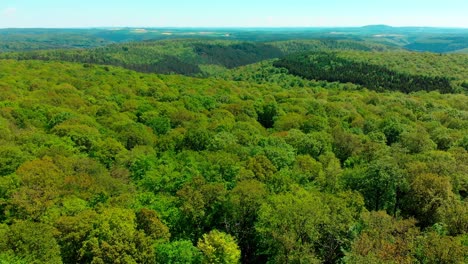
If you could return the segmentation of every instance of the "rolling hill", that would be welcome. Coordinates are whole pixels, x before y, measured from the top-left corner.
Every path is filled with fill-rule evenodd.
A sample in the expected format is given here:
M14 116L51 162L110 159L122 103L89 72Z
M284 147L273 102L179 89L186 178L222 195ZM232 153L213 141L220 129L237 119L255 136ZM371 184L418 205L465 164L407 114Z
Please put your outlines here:
M422 90L430 91L435 90L445 93L452 93L458 91L464 91L468 82L468 72L466 66L468 62L468 55L451 55L392 52L371 53L367 52L344 52L313 52L294 54L281 59L272 64L277 67L285 68L292 74L312 80L323 80L327 81L358 84L374 90L399 90L407 93Z
M340 40L318 40L273 42L269 43L211 40L169 40L167 41L157 41L135 42L120 44L115 44L93 49L36 51L0 54L0 58L6 58L23 60L34 59L50 61L65 61L119 66L141 72L170 73L201 76L210 74L214 71L233 68L273 58L279 58L287 54L304 51L350 50L381 51L393 49L383 45L356 41Z

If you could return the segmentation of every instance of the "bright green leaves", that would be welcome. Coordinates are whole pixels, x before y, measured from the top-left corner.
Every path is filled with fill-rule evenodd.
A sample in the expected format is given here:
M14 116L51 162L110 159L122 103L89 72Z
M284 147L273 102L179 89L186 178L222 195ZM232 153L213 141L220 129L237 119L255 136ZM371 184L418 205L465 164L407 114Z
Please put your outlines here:
M25 252L43 262L44 256L34 251L48 252L54 262L58 243L62 261L68 263L92 262L99 263L193 263L208 262L231 263L241 262L261 263L265 262L340 263L348 251L347 261L379 263L414 260L424 263L460 261L461 242L467 231L467 206L468 174L466 94L413 93L403 96L399 93L378 93L365 90L355 91L353 85L302 80L272 66L270 62L249 66L226 74L243 81L236 82L213 78L191 78L174 75L164 76L142 74L117 68L61 63L0 61L2 68L0 117L0 237L15 229L14 238L0 241L0 263L32 262ZM40 230L48 240L40 248L29 245L41 240L27 225ZM380 213L360 214L366 210L387 210L392 217ZM444 250L443 244L449 245L453 250ZM401 219L416 217L417 222Z
M151 239L167 239L169 235L167 229L162 223L158 221L156 216L148 210L142 210L140 214L136 217L134 212L128 209L114 208L106 208L98 212L88 210L80 213L74 216L63 216L56 221L57 229L62 233L59 240L62 250L62 255L65 262L70 263L84 262L89 263L107 263L111 262L134 263L152 263L154 260L154 253Z
M135 216L132 211L118 208L112 208L104 211L95 219L93 228L83 243L83 247L79 250L81 261L96 263L123 262L126 263L142 263L152 261L153 255L153 250L151 243L142 231L136 231Z
M238 183L234 189L229 194L225 209L226 216L224 221L228 231L235 236L242 251L242 259L245 261L255 261L258 246L257 243L257 234L255 228L255 223L256 223L260 206L265 200L268 194L265 184L262 183L256 180L246 180Z
M203 235L202 239L199 240L197 246L203 253L204 257L203 259L203 263L218 264L235 264L239 263L241 253L233 237L225 233L215 230Z
M393 158L388 156L384 156L372 162L365 168L357 168L345 172L343 178L344 181L347 186L362 193L366 201L367 208L371 210L386 210L389 212L395 212L397 205L398 199L401 199L401 192L408 186L403 173Z
M187 263L200 264L202 261L202 253L198 248L193 245L191 241L183 240L168 243L160 244L156 246L156 263L181 264Z
M15 146L10 146L6 145L8 146L2 146L0 150L0 177L3 176L13 173L14 173L19 166L28 159L27 154L24 153L19 147Z

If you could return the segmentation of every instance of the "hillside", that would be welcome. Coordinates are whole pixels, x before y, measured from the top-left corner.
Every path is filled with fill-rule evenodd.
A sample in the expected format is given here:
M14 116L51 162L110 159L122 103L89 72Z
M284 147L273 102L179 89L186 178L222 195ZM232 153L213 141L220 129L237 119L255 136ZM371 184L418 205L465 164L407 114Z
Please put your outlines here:
M416 39L411 43L404 46L407 49L415 51L421 51L441 53L454 52L461 52L468 47L468 36L448 35L444 37L436 37L422 38Z
M381 91L386 90L396 90L408 93L421 90L431 91L438 90L444 93L448 93L465 90L468 83L468 73L466 65L468 65L468 56L460 54L443 55L439 54L399 52L375 52L342 51L338 52L310 52L295 54L274 62L274 66L287 69L289 73L312 80L322 80L326 81L358 84L370 89Z
M376 65L380 65L390 69L410 74L421 74L429 76L444 76L452 80L464 81L468 81L468 55L462 54L444 54L409 52L400 52L398 51L385 53L383 52L376 53L346 51L338 53L338 57L359 62L365 62Z
M278 58L291 53L307 50L363 50L367 51L380 50L387 50L386 46L376 44L352 41L319 40L303 41L293 41L266 43L254 42L223 41L217 40L208 41L204 40L171 40L169 41L159 41L137 42L110 45L100 48L76 50L56 50L1 54L0 57L19 59L36 59L50 61L65 61L120 66L125 68L143 72L164 73L162 74L173 73L188 75L209 75L213 70L234 68L268 59Z
M313 263L383 263L397 261L412 263L462 263L466 261L468 172L468 97L464 94L441 94L437 91L406 94L396 91L349 90L350 84L308 81L271 66L269 61L225 71L226 76L202 79L176 75L145 74L117 67L65 62L0 60L0 238L0 263L201 263L211 256L210 246L225 249L223 257L249 263L278 263L306 261ZM167 53L179 56L187 61L203 58L205 63L214 63L219 46L207 42L202 48L208 48L197 58L192 48L181 47ZM109 52L110 57L127 52ZM236 50L231 42L227 47Z

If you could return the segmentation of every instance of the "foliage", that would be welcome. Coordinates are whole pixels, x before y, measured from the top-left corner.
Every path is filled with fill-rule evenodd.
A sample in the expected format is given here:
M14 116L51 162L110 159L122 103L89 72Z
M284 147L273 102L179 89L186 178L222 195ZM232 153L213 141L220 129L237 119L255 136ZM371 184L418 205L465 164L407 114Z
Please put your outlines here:
M462 93L417 92L406 94L390 91L380 92L359 88L355 85L306 80L274 67L270 61L229 70L210 78L195 78L177 75L144 74L116 67L60 62L0 60L0 238L0 263L196 263L215 261L226 263L324 262L329 263L442 262L465 262L467 222L468 156L466 145L468 131L467 96ZM219 56L219 46L240 43L199 41L200 45L215 45L212 52ZM296 42L275 46L280 49L305 48ZM354 43L327 44L353 48ZM240 46L250 52L253 46Z
M275 62L273 66L286 68L292 74L300 76L308 79L323 80L334 82L351 83L358 84L370 89L380 91L386 90L399 91L407 93L421 90L430 91L437 90L443 93L450 93L455 91L447 77L431 77L420 75L411 75L392 70L378 65L370 64L366 62L359 62L342 58L331 53L315 53L311 54L307 53L287 57Z
M203 76L216 74L232 68L262 61L268 59L279 58L287 54L294 53L301 49L316 50L339 50L343 49L360 50L386 49L384 45L363 43L352 41L344 41L324 40L300 42L291 41L279 42L269 42L265 43L252 41L216 40L203 40L199 39L183 40L168 40L133 42L118 44L113 44L102 47L99 43L95 49L53 49L15 53L9 53L1 54L3 58L12 58L22 60L32 59L50 61L66 61L83 63L87 68L90 64L113 65L141 72L168 74L174 73L192 76Z
M257 223L256 228L262 238L261 243L266 254L275 262L279 262L284 263L306 261L312 263L318 263L321 261L332 262L337 261L341 254L339 249L346 246L347 232L355 220L356 213L353 210L359 211L359 208L351 208L344 205L344 200L327 197L315 192L309 192L299 189L293 193L275 195L270 197L267 202L262 205L259 212L259 219Z
M214 230L209 233L204 235L198 242L197 246L204 255L203 263L212 263L216 264L220 263L225 264L232 264L239 263L240 251L234 239L228 234L223 233L216 230Z
M184 240L176 241L168 243L160 244L156 245L156 263L180 264L187 263L195 263L193 264L202 263L202 255L199 249L192 245L192 242Z
M1 230L2 239L3 241L0 250L2 251L10 249L14 256L20 257L15 259L14 257L4 256L20 263L23 261L29 263L62 263L60 253L59 245L54 237L56 232L53 227L46 224L23 221L17 221L5 230Z
M462 263L466 260L466 245L463 245L459 238L449 237L434 230L421 234L420 230L415 226L415 221L411 219L405 220L398 220L394 219L383 212L366 213L363 217L363 221L360 227L360 233L353 245L351 250L345 258L346 263L368 263L372 262L385 263Z

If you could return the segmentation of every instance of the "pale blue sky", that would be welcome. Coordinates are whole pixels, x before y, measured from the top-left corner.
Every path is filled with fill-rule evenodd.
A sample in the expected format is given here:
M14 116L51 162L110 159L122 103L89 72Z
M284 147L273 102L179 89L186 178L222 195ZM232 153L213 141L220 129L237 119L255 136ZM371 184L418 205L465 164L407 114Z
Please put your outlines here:
M385 24L395 26L425 26L458 27L468 28L468 0L237 0L233 1L213 0L80 0L73 1L63 0L0 0L0 28L15 27L118 27L126 26L135 27L321 27L344 26L360 26L372 24Z

